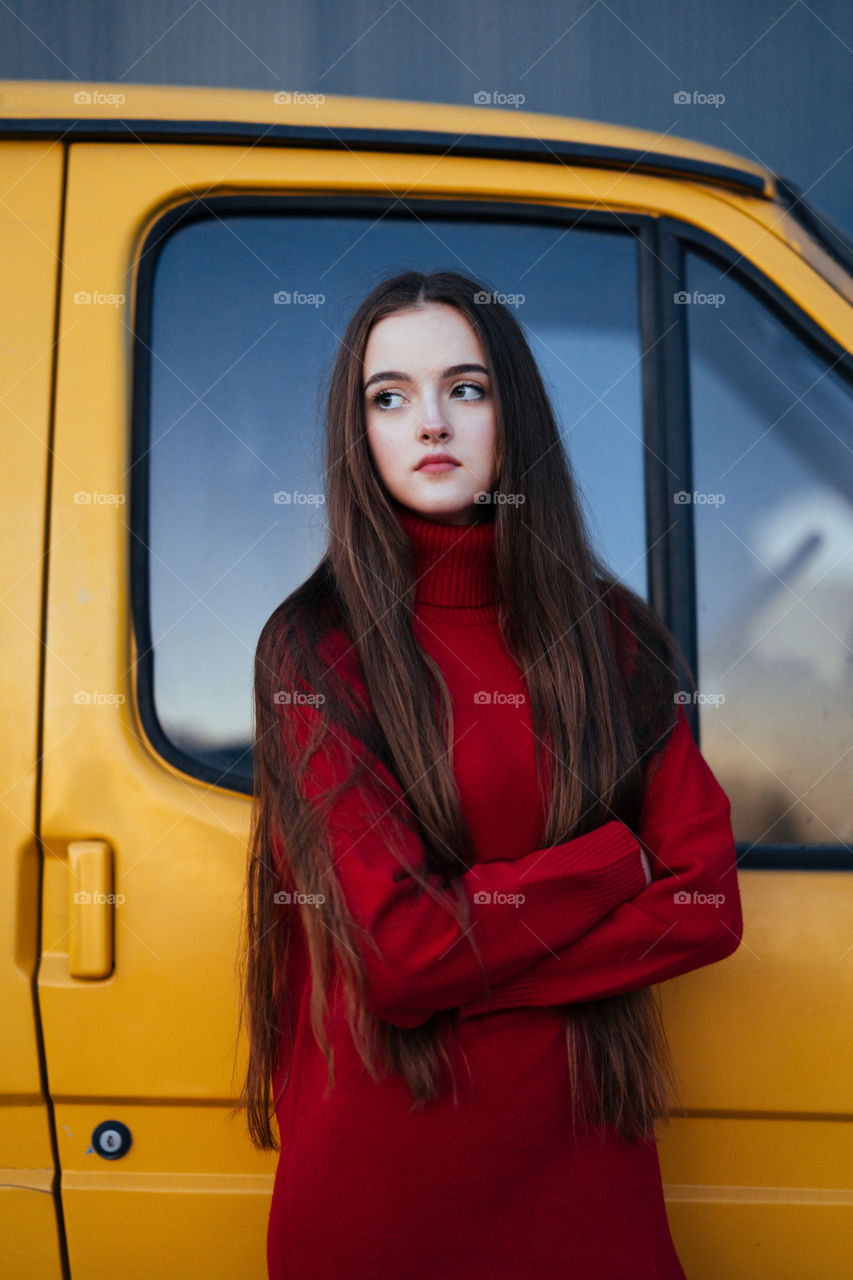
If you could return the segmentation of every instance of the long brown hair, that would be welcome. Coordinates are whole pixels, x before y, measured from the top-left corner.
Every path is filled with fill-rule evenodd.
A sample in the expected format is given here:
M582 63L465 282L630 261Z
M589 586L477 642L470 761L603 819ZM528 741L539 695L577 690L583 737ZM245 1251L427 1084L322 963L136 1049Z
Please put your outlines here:
M459 878L475 861L448 753L453 724L450 698L439 668L413 638L414 553L372 459L366 433L362 364L369 335L377 321L401 309L443 302L467 317L481 341L496 407L496 494L525 496L494 504L498 621L505 643L524 673L530 699L537 773L542 787L541 745L555 763L541 848L577 837L617 817L637 833L645 767L666 742L675 722L678 660L695 690L692 673L672 635L638 594L619 584L592 548L552 407L522 329L502 303L476 301L482 285L457 273L409 271L381 282L355 311L338 349L328 394L326 432L327 551L317 568L270 616L259 638L254 665L254 795L246 885L241 1017L248 1029L249 1063L238 1109L246 1109L250 1138L259 1148L279 1150L272 1129L272 1082L289 1001L283 981L294 929L301 927L311 969L310 1026L328 1064L327 1095L334 1083L334 1056L325 1028L331 974L343 979L347 1019L358 1053L373 1080L390 1070L405 1077L416 1109L442 1093L442 1063L450 1065L445 1036L456 1033L456 1010L442 1010L414 1028L397 1027L371 1015L364 1005L364 973L321 813L300 792L300 771L331 725L341 726L372 751L399 783L424 850L423 866L405 870L418 878L439 874L454 893L453 909L475 952ZM564 1006L573 1120L615 1127L631 1141L653 1138L655 1116L667 1117L677 1086L659 1008L651 988ZM299 684L325 698L316 736L299 754L275 692ZM344 635L370 703L354 698L346 664L332 660L323 640L333 633ZM284 887L307 896L304 907L282 911L274 896ZM373 785L354 761L348 784ZM625 645L635 653L628 679Z

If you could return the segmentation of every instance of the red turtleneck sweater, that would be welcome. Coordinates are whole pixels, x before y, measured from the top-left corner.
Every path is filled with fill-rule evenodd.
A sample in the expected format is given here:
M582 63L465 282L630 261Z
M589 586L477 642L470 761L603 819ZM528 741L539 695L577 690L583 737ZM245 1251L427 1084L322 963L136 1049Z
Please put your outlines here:
M655 1141L632 1145L612 1130L572 1130L562 1005L633 990L721 960L738 948L742 925L729 801L695 744L682 709L668 744L651 762L639 834L654 876L647 887L638 838L618 820L554 847L542 848L545 811L536 780L532 728L524 678L499 636L494 591L494 524L455 527L396 508L417 555L415 638L441 667L454 708L453 768L478 861L462 878L470 904L471 926L493 990L487 1000L479 960L448 910L409 879L394 879L400 865L388 847L391 831L413 861L421 851L416 835L395 820L390 805L405 804L398 783L373 756L367 762L388 790L382 803L355 787L344 793L329 819L336 871L351 915L376 939L382 955L363 947L369 1004L378 1016L401 1027L416 1027L440 1009L459 1008L458 1046L450 1044L460 1101L455 1108L451 1091L416 1113L402 1077L370 1081L352 1042L341 1002L330 1002L337 1079L326 1099L327 1067L309 1023L310 976L300 927L285 980L293 1028L292 1044L286 1018L273 1085L281 1147L268 1225L267 1260L271 1280L685 1280L669 1233ZM312 757L304 793L313 801L344 776L338 729ZM337 636L331 649L363 692L350 642ZM317 711L304 702L282 707L303 735Z

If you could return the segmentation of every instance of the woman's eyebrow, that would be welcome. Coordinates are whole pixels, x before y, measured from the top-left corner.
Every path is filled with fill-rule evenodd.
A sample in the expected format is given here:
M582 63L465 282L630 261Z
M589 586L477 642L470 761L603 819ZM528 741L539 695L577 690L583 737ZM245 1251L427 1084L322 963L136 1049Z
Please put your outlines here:
M372 375L363 386L365 391L373 384L380 381L391 380L402 382L411 382L411 376L405 373L391 370L379 372ZM481 364L469 363L451 366L442 371L441 378L446 379L463 373L476 372L488 376L488 372Z

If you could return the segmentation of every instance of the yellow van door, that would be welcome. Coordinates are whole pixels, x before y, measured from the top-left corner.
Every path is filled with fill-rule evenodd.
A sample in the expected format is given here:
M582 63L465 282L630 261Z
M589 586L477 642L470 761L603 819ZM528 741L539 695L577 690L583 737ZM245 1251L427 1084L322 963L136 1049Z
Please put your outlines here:
M4 722L0 795L2 937L3 1043L0 1055L0 1093L3 1109L0 1125L0 1274L48 1280L61 1275L61 1239L52 1120L34 989L39 955L40 852L38 845L38 783L40 754L40 709L45 551L45 510L50 450L50 420L63 176L63 147L54 143L17 141L0 143L0 189L4 193L2 222L3 304L0 314L0 368L3 466L0 470L0 599L3 605L0 644Z
M125 275L139 221L150 203L124 160L144 146L70 146L62 267L47 609L43 809L45 865L40 1003L59 1148L61 1189L70 1271L75 1280L150 1280L151 1276L262 1277L265 1273L265 1230L276 1159L258 1154L248 1142L243 1118L231 1115L243 1065L236 1057L237 991L235 980L248 818L246 798L183 776L151 751L136 722L133 682L136 660L130 624L128 499L132 478L129 462L129 282Z
M729 333L708 314L673 301L656 328L679 339L637 345L637 333L610 324L609 298L622 316L649 315L650 277L635 296L617 271L606 297L585 284L582 305L598 297L597 329L579 324L580 349L553 339L567 302L545 315L543 348L574 371L578 349L621 361L599 386L585 385L590 407L616 389L631 401L606 416L629 427L611 452L633 524L613 550L640 566L649 543L659 601L689 618L698 585L700 675L732 695L726 713L701 704L702 747L734 799L747 942L731 960L663 984L664 1013L682 1076L685 1111L663 1137L661 1157L676 1245L691 1277L807 1275L840 1276L848 1198L848 1075L840 1066L849 1043L849 882L836 859L850 842L846 796L835 777L814 797L792 761L800 708L769 716L766 699L783 696L808 663L825 676L826 699L810 711L814 740L844 692L842 652L802 628L760 645L776 615L750 614L738 596L737 538L785 569L789 512L797 518L795 552L822 503L833 517L816 580L844 550L839 458L848 454L849 393L816 369L826 399L807 395L813 366L734 287L737 263L772 285L848 350L850 306L775 233L763 201L654 175L442 156L242 145L131 139L74 143L70 146L62 268L50 529L43 757L44 900L39 995L59 1154L64 1218L73 1280L162 1275L164 1256L183 1277L261 1277L274 1156L250 1148L243 1118L230 1115L244 1065L234 1058L238 992L234 981L249 813L247 791L222 785L225 768L214 750L196 773L149 732L159 696L184 731L184 760L198 755L207 709L227 680L245 706L243 626L260 577L272 608L317 562L316 526L283 491L312 490L318 335L332 347L335 327L302 323L297 312L341 261L352 274L327 286L354 299L379 268L406 259L407 240L389 244L385 208L363 207L384 238L375 263L335 240L332 220L312 208L305 217L326 261L314 272L298 238L236 225L217 202L246 197L240 216L328 193L351 209L366 192L387 201L439 196L443 205L495 197L505 218L511 200L617 213L611 249L584 261L613 266L630 218L668 218L669 228L646 237L641 276L660 263L659 293L672 273L658 251L690 226L720 240L731 285L706 277L687 253L685 289L729 295ZM723 522L705 505L696 521L698 566L686 539L671 537L672 482L683 478L686 389L695 397L695 489L716 494L748 439L759 481L729 485ZM135 341L140 258L172 286L145 350ZM647 416L674 415L651 476L649 510L643 508L643 442L639 384L626 375L642 364ZM133 455L134 355L157 373L149 443ZM213 613L238 650L231 672L180 621L196 607ZM804 416L774 433L779 455L761 447L763 426L793 406L770 409L782 371ZM163 252L146 238L158 222L196 201L212 225L161 239ZM148 613L147 584L129 568L143 558L169 607L147 635L130 624ZM473 262L487 239L475 223L466 239L443 226L442 254ZM787 755L762 771L744 763L762 749L769 726L783 725ZM222 451L230 416L257 448L252 463ZM737 665L724 646L746 615L757 652ZM161 483L150 486L151 518L139 508L136 475L149 454ZM581 474L592 479L596 430L571 440ZM808 503L788 483L787 443L792 437ZM491 269L520 280L536 255L526 249L511 270L496 256ZM806 469L810 415L830 425ZM837 637L849 634L849 613L828 614ZM252 316L247 342L234 341L241 313ZM766 365L739 355L744 332ZM276 384L268 371L284 364L291 380ZM823 862L806 862L816 837ZM260 514L244 520L248 495ZM767 512L774 527L752 527ZM579 401L573 375L567 403Z

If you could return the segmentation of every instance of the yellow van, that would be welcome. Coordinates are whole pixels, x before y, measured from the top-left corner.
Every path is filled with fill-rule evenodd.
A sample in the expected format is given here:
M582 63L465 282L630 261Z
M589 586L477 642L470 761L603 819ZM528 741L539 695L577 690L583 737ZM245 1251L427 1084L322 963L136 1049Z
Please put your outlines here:
M243 1069L237 965L251 790L251 660L262 623L322 555L320 408L332 354L351 309L380 278L410 266L464 270L516 308L547 381L597 542L613 568L658 609L691 660L699 685L687 710L706 759L731 798L745 921L743 944L730 959L662 984L661 993L685 1108L659 1136L672 1238L691 1280L837 1280L852 1273L853 1217L851 1024L853 957L853 245L793 187L749 159L669 136L522 111L255 91L12 81L0 83L2 331L3 844L2 1273L17 1280L262 1279L275 1154L256 1151L234 1106Z

